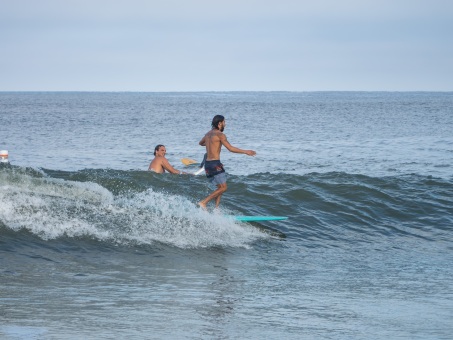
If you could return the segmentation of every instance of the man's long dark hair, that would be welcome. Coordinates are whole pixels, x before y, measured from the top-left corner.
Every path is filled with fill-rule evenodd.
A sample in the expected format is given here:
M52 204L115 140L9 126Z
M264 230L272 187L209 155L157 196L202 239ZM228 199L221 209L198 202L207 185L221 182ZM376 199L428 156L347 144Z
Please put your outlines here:
M218 127L219 123L223 122L225 120L224 116L220 115L216 115L216 117L215 115L212 121L212 128L219 129Z

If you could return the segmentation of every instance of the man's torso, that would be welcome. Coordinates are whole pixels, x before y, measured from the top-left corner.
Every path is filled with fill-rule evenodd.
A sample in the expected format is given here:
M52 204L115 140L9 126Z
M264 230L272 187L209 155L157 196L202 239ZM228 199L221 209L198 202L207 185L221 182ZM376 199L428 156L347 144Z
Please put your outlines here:
M223 135L223 133L217 130L212 130L206 134L206 141L207 161L216 160L220 160L220 156L221 148L222 145L221 138Z
M160 157L156 157L151 163L149 169L157 173L164 173L165 171L165 170L162 165L163 161L164 160Z

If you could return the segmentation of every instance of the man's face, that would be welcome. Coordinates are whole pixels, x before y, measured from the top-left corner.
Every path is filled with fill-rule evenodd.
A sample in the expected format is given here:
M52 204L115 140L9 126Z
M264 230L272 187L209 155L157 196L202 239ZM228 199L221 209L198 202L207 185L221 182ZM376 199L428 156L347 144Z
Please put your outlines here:
M225 120L219 123L219 129L222 133L223 132L226 125L226 120Z
M156 156L159 156L164 157L166 153L166 148L163 146L161 146L156 152Z

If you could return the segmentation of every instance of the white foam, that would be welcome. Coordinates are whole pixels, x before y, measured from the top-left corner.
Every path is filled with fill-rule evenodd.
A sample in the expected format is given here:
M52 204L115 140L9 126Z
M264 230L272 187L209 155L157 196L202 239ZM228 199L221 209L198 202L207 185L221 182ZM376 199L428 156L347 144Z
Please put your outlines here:
M268 236L247 224L239 224L220 215L209 214L199 208L185 197L158 192L152 190L115 197L106 189L93 182L76 182L59 179L35 177L22 174L0 173L0 219L9 228L17 231L25 229L44 239L53 239L61 237L88 237L123 244L151 244L158 242L184 248L210 247L215 246L246 247L258 239Z

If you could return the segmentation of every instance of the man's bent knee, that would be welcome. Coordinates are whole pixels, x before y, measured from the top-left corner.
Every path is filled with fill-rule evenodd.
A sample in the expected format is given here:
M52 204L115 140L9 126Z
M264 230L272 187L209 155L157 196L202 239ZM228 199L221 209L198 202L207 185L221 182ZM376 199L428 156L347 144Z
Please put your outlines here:
M221 183L223 184L220 184L217 186L218 190L222 190L220 191L225 192L227 189L227 184L225 183Z

